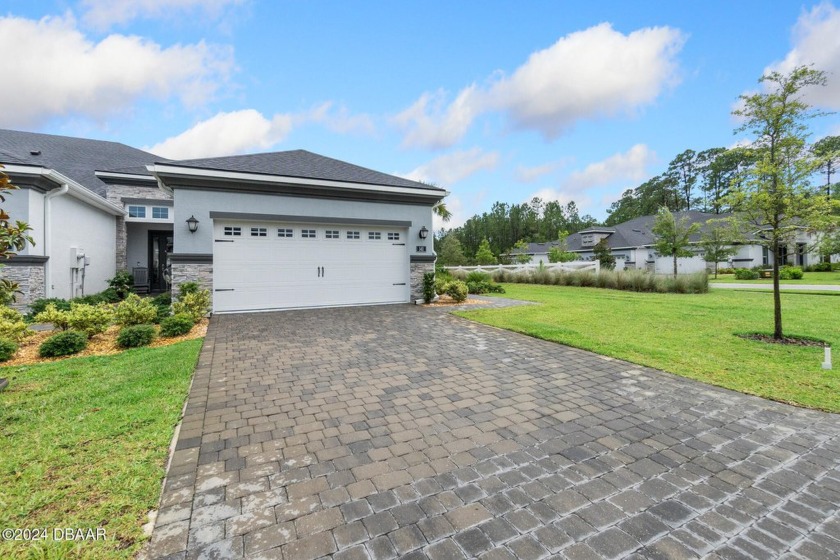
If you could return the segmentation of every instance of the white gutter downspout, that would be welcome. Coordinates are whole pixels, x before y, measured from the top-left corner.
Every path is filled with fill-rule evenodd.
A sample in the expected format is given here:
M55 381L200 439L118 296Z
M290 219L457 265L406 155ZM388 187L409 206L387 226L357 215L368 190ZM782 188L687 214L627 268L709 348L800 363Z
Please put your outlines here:
M44 255L51 257L51 234L52 230L51 223L51 200L58 197L66 194L69 190L69 184L64 182L59 189L47 193L44 198ZM45 297L48 298L52 297L51 269L51 259L48 259L45 263L44 278L45 276Z

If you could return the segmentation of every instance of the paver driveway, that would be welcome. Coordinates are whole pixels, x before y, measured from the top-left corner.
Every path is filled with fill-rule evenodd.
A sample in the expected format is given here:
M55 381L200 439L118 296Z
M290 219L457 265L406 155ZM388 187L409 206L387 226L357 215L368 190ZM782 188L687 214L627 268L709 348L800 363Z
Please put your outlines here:
M214 316L200 359L149 550L151 557L196 558L405 558L616 558L629 556L663 558L774 558L784 556L832 559L840 556L840 418L740 395L616 360L468 322L438 310L408 305Z

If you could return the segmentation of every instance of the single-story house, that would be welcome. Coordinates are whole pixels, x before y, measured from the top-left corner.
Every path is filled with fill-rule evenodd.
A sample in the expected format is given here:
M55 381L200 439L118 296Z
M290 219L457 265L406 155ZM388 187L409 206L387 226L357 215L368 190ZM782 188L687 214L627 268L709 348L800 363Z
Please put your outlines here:
M590 260L594 258L594 246L604 238L616 261L616 269L644 269L660 274L671 274L673 270L673 258L668 256L658 256L653 248L655 237L652 231L655 215L636 218L613 226L594 226L568 236L566 240L566 249L579 255L580 260ZM756 241L760 230L747 235L745 241L737 246L738 250L731 260L718 263L720 267L749 268L758 266L767 267L773 264L773 253ZM782 264L805 266L818 263L821 257L811 249L815 238L803 229L796 240L788 247L783 247L781 252ZM703 249L699 246L700 236L698 232L691 239L694 256L678 258L678 273L691 273L711 269L713 264L705 262ZM527 252L531 257L531 263L549 263L548 253L551 247L557 246L558 242L543 243L529 243ZM689 223L700 223L702 229L708 220L728 218L731 214L714 214L695 211L673 213L678 220L687 215Z
M105 290L108 281L119 269L132 272L138 287L152 292L174 289L183 282L196 281L212 291L214 312L256 311L294 308L407 302L422 298L422 276L434 267L435 256L431 239L432 207L446 196L446 190L301 150L179 161L170 160L118 143L0 129L0 164L18 190L12 191L3 206L13 219L29 222L35 243L4 263L0 275L21 283L20 305L44 297L70 298Z

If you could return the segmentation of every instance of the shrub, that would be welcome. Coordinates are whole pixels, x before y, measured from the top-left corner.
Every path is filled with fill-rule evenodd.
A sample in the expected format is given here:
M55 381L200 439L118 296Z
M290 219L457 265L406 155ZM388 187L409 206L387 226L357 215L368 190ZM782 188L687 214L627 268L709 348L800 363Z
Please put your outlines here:
M45 311L48 306L51 305L60 311L70 311L70 301L58 298L44 298L36 300L30 304L30 315L33 317Z
M467 274L464 280L468 283L471 282L489 282L491 278L489 274L479 270L475 270L477 271L472 271Z
M115 315L115 319L116 323L122 326L128 326L152 323L158 315L158 309L150 299L141 297L135 294L131 294L116 306Z
M17 322L18 321L23 321L24 319L23 315L17 310L13 308L6 306L0 306L0 320L5 320Z
M114 314L110 305L102 303L96 305L80 304L73 302L68 317L68 325L72 330L84 332L89 337L105 332L112 322Z
M156 334L154 325L147 324L126 326L121 329L117 337L117 344L123 348L131 348L145 346L149 345L155 337Z
M0 305L5 306L15 302L18 294L22 294L19 283L5 278L0 278Z
M130 294L134 284L133 276L130 272L123 270L116 273L114 277L108 280L108 283L111 289L113 289L115 293L120 300L125 299Z
M152 298L153 304L157 306L168 306L172 304L172 299L171 292L164 292Z
M192 330L194 323L191 316L186 314L180 314L167 317L161 321L160 328L160 335L164 337L174 337L184 335L188 333Z
M198 291L183 293L179 297L179 301L173 302L172 307L173 314L179 314L184 313L190 315L195 323L199 321L209 312L210 306L210 294L209 290L203 289Z
M115 303L120 301L121 299L113 288L109 288L99 293L73 299L71 303L82 303L92 305L96 305L102 303Z
M12 358L18 349L18 345L14 341L4 337L0 337L0 362L5 362Z
M423 299L426 304L430 303L434 298L436 294L435 289L435 272L426 272L423 277Z
M470 294L499 293L505 293L504 287L489 281L467 281L466 284Z
M446 294L450 296L455 302L462 302L466 300L468 295L468 289L465 282L458 280L452 280L446 287Z
M28 326L21 317L20 318L0 319L0 338L4 338L19 342L29 336L33 335L35 333Z
M828 262L821 262L805 267L804 270L806 272L832 272L832 264Z
M178 298L179 300L184 296L188 294L198 292L200 288L199 283L194 281L190 281L179 284L179 293Z
M34 320L39 323L50 323L60 330L67 330L69 327L69 303L67 309L59 309L55 303L49 303L44 310L35 315Z
M739 268L735 270L735 278L741 280L747 280L758 279L760 275L758 271L750 269Z
M790 266L783 266L780 270L780 279L791 280L797 280L802 279L804 275L802 269L798 267Z
M42 343L38 350L41 357L57 357L75 354L81 351L87 346L88 338L84 333L72 330L68 330L52 336Z

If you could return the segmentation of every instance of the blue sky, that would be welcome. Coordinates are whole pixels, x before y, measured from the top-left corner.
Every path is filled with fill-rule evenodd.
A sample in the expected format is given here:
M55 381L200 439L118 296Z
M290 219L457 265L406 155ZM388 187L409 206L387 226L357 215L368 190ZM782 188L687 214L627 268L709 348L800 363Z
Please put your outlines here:
M607 206L625 190L662 171L677 152L735 144L731 110L739 94L758 88L757 79L768 69L785 70L808 62L829 73L829 86L807 98L826 110L840 110L840 10L832 3L774 1L704 2L358 2L223 0L128 0L34 1L6 0L0 6L0 72L6 85L0 92L0 127L120 141L173 159L302 148L378 170L433 182L448 189L454 226L499 200L518 204L534 196L576 202L583 211L603 220ZM840 117L834 114L813 122L813 139L840 132Z

